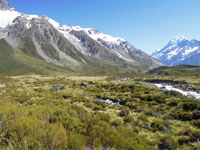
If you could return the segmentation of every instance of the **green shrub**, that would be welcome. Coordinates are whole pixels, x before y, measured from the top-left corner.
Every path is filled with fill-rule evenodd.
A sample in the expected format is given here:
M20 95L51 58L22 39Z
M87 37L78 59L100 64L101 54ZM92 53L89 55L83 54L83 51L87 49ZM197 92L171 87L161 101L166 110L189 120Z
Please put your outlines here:
M118 119L119 120L115 120L112 122L112 126L118 127L119 126L123 125L123 121Z
M199 108L199 106L197 102L188 102L183 104L183 109L187 111L189 110L193 110L192 111Z
M178 102L176 101L172 101L174 102L170 102L168 105L173 107L178 105Z
M167 136L169 135L162 137L159 142L158 147L159 150L176 150L178 147L178 142L171 136Z
M122 108L119 114L119 116L123 117L124 116L128 116L129 112L129 110L125 108Z
M159 112L157 112L153 110L149 110L146 114L146 115L155 117L159 118L161 115L161 113Z
M184 112L180 112L182 113L177 113L171 114L174 118L179 120L186 121L191 121L193 119L193 115L190 113Z
M134 121L133 117L129 116L126 116L123 118L125 124L126 123L130 123Z
M100 119L101 120L109 123L111 118L108 114L102 113L97 113L97 115Z
M160 131L158 130L162 131L165 131L166 127L166 126L162 121L155 119L157 120L154 120L151 124L151 126L153 130L153 132Z
M87 138L82 135L74 133L70 133L69 137L69 141L68 145L69 149L74 150L85 150L86 148Z
M200 111L195 111L197 112L193 112L193 117L191 117L195 120L200 119Z
M198 120L193 120L192 123L194 125L199 128L200 128L200 119Z
M138 119L143 121L148 122L148 119L146 115L142 113L138 118Z

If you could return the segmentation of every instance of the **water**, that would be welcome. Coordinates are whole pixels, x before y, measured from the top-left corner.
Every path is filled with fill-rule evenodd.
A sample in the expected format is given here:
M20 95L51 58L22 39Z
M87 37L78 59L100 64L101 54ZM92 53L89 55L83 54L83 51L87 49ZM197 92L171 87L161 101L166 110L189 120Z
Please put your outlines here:
M194 91L185 91L181 89L173 87L174 86L163 84L154 84L156 87L164 89L170 91L176 91L184 95L184 96L193 97L197 99L200 99L200 93L198 93Z
M120 102L113 102L112 100L108 99L102 100L104 99L100 99L100 101L104 102L104 103L112 105L115 105L122 106L118 103Z

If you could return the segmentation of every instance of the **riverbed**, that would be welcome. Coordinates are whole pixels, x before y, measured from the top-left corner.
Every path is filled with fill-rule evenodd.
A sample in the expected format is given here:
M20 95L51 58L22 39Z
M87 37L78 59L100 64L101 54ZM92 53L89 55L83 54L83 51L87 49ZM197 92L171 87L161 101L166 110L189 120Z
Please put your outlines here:
M152 84L161 89L162 89L170 91L176 91L184 95L185 96L189 97L193 97L197 99L200 99L200 93L199 93L195 91L185 90L175 87L171 85L164 84L162 83L163 84L159 83L155 83L157 84Z
M119 103L120 102L114 102L113 100L107 99L98 99L101 101L106 104L116 105L121 106Z

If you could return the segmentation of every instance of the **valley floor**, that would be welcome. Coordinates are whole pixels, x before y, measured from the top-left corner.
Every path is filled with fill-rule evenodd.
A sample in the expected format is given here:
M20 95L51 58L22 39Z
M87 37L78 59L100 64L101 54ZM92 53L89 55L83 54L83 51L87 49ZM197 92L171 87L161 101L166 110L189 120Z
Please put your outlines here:
M53 150L69 150L67 149L78 150L84 149L99 150L103 149L112 150L172 150L196 150L200 149L200 104L198 100L184 96L176 91L166 91L149 84L143 82L147 80L157 80L162 77L158 76L132 74L132 75L101 76L85 77L81 76L65 77L23 76L11 77L0 77L0 149L4 150L42 150L46 149ZM198 87L198 81L192 83L184 78L185 82L190 86ZM161 79L169 80L174 78L165 76ZM176 78L177 82L182 82L182 78Z

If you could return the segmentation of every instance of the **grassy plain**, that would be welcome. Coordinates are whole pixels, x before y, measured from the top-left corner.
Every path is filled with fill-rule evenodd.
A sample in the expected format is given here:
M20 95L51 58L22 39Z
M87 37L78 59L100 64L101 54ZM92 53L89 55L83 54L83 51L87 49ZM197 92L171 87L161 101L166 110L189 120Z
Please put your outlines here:
M170 150L196 150L200 149L200 143L198 142L200 138L200 105L198 101L192 98L188 98L183 96L177 92L160 90L149 84L144 84L139 82L147 79L160 78L158 75L132 74L121 74L123 75L103 76L47 76L29 75L9 77L0 77L0 149L11 150L39 150L37 149L62 150L68 149L77 150L94 149L99 150L104 149L111 150L161 150L165 149ZM117 80L121 77L129 77L127 81L114 83L113 80ZM107 104L102 100L110 99L115 104ZM87 83L88 87L85 86L81 83ZM197 79L195 85L199 85ZM170 77L164 76L166 79Z

